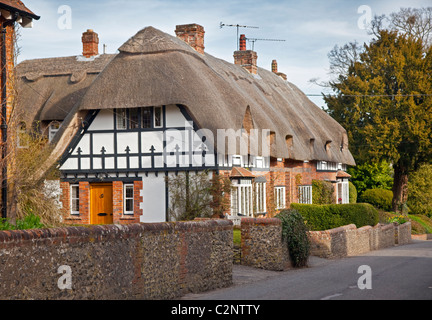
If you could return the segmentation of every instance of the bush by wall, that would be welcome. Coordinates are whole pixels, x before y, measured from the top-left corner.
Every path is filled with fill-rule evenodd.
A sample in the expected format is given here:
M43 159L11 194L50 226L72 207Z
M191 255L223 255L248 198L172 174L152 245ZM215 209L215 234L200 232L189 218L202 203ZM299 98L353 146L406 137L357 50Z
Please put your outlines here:
M331 182L320 180L313 180L312 183L313 192L312 195L312 203L315 204L330 204L335 203L334 190L333 184Z
M284 210L279 213L276 217L282 221L282 238L286 241L291 262L294 267L303 267L307 266L307 262L310 254L310 244L308 236L308 229L301 214L296 210Z
M370 204L365 203L349 204L316 205L304 204L293 204L291 204L291 209L296 209L302 216L306 222L310 231L319 231L331 229L346 225L353 224L358 228L369 225L372 226L376 225L379 221L379 212Z
M386 211L391 211L392 209L392 205L393 191L384 189L380 189L376 188L378 189L369 189L364 192L361 196L361 202L369 203L378 208L382 209Z

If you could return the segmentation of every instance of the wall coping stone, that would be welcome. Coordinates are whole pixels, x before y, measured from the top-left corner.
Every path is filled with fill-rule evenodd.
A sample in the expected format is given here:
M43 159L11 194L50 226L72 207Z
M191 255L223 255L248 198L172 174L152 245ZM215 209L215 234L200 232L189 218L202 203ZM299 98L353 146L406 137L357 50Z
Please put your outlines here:
M93 238L95 241L105 239L103 240L118 238L119 233L122 237L126 238L146 232L152 232L169 231L173 232L182 231L188 232L197 231L203 231L212 229L223 230L230 230L233 225L231 220L213 219L212 220L196 221L165 222L163 223L138 223L126 225L115 224L111 225L75 226L39 229L17 230L12 230L0 231L0 245L21 243L29 241L33 242L53 239L60 240L66 243L78 238L86 239Z

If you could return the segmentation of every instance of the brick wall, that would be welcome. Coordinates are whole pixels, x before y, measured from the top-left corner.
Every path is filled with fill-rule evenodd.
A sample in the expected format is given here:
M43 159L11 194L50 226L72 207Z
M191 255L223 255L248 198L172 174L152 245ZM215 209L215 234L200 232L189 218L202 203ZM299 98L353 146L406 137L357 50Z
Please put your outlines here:
M191 221L190 222L72 227L22 231L0 231L0 299L73 299L78 300L97 299L173 299L190 292L196 293L206 290L229 286L232 282L232 223L226 220Z
M310 231L309 234L311 242L311 255L327 258L334 258L359 255L371 251L409 243L411 240L411 223L408 222L402 225L392 224L383 225L379 224L374 227L367 226L357 229L355 225L350 225L323 231Z
M84 224L89 224L91 223L90 212L90 186L89 182L85 181L80 181L79 184L79 215L81 219L81 223Z
M112 183L113 193L113 222L117 224L120 220L123 214L123 182L121 181L115 181Z

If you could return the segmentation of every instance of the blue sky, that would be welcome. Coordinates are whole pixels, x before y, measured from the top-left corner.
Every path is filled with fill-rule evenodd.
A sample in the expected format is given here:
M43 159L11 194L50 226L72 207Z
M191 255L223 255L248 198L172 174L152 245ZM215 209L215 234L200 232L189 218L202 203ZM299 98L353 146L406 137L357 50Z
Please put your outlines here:
M426 7L431 5L431 0L397 0L353 1L331 0L324 1L300 0L296 1L288 0L220 0L216 1L202 0L64 0L24 0L25 5L42 18L33 24L32 29L21 29L19 42L20 50L18 62L29 59L78 55L82 54L81 35L88 29L92 29L99 34L101 52L105 43L107 53L115 53L120 46L137 32L148 25L173 35L177 24L197 23L205 27L205 52L217 57L233 63L233 52L236 48L236 28L230 27L220 28L220 23L255 26L260 28L239 29L246 37L264 39L280 39L284 42L260 41L255 42L254 49L258 54L258 66L271 70L271 60L277 59L279 71L287 74L288 80L296 85L304 92L311 95L320 94L324 89L308 82L313 78L328 79L328 52L336 45L342 45L350 41L367 42L370 38L365 29L361 28L361 23L369 14L374 15L388 14L397 11L402 7ZM321 98L311 96L310 99L320 106L324 105ZM248 50L252 43L248 43Z

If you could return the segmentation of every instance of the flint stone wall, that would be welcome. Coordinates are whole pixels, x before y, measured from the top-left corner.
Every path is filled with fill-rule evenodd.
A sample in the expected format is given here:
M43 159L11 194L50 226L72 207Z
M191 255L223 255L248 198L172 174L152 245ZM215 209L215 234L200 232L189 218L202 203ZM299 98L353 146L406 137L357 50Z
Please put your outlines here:
M77 300L98 299L174 299L190 292L195 293L228 286L232 284L232 222L225 220L209 220L188 222L74 227L19 231L0 231L0 299L73 299Z
M254 267L268 270L281 271L291 267L287 245L282 239L282 223L280 219L274 218L241 218L241 264Z
M311 255L327 258L334 258L359 255L374 250L384 249L396 245L403 245L411 242L411 222L400 225L396 224L389 224L385 225L379 224L373 227L367 226L358 229L353 224L329 230L321 231L310 231L309 235L311 242Z

